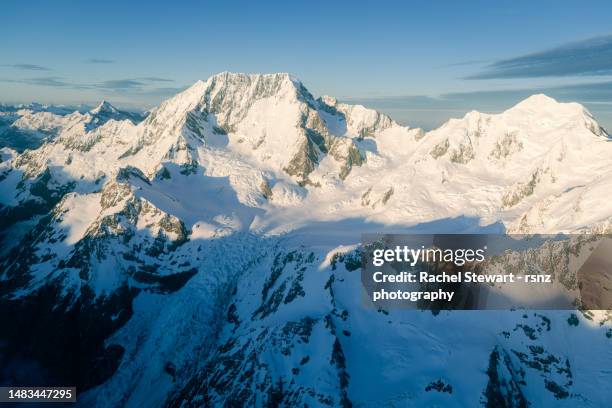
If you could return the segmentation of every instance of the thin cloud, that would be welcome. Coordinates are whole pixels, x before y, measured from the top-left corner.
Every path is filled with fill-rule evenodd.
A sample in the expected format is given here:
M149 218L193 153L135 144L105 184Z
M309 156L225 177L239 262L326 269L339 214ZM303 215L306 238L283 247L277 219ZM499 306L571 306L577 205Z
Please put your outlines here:
M423 95L405 95L403 96L392 96L344 98L343 102L360 104L377 109L384 110L409 109L411 110L422 109L432 110L447 109L451 108L443 98Z
M169 97L175 95L180 92L185 90L187 86L182 87L135 87L129 88L122 87L106 88L102 89L103 91L117 95L125 97Z
M39 85L57 87L67 87L71 85L64 81L59 77L41 77L37 78L26 79L27 83L34 85Z
M133 79L121 79L105 81L94 85L95 88L115 94L124 96L147 97L167 97L172 96L186 89L188 87L152 87L151 84L157 82L174 82L172 81L147 81L143 79L139 80Z
M13 68L21 70L34 71L51 71L51 69L47 67L39 65L33 64L17 63L19 64L5 64L4 66Z
M481 65L492 62L490 61L492 60L469 60L465 61L462 61L446 64L439 67L457 67L464 66Z
M36 77L38 78L16 79L0 79L1 82L26 84L28 85L45 86L62 88L74 86L73 85L64 81L59 77Z
M466 77L466 79L474 79L478 80L486 79L523 78L600 75L612 75L612 35L607 35L581 41L569 43L558 47L518 57L498 61L490 65L482 72Z
M143 95L152 96L167 97L175 95L180 92L184 91L188 87L186 86L182 87L162 87L144 90L141 94Z
M115 62L114 60L104 59L95 58L91 58L85 61L86 63L95 64L111 64Z
M436 96L414 95L379 97L350 98L344 100L350 103L359 103L380 109L409 109L442 110L466 108L481 109L480 106L489 106L495 109L507 107L532 95L542 93L561 100L583 102L612 103L612 81L600 81L596 82L557 86L537 87L528 87L502 90L471 91L447 93Z
M124 90L141 89L145 84L140 81L132 79L119 79L117 80L108 80L94 85L94 86L102 89L113 90Z
M133 78L108 80L96 83L76 83L67 81L60 77L53 76L19 79L0 78L0 82L21 84L70 89L80 89L78 90L91 89L127 95L131 94L136 95L167 96L173 95L185 89L187 87L152 87L152 84L157 83L173 82L172 80L154 77L148 77L140 79L131 79Z
M150 82L174 82L174 80L165 78L155 77L144 77L139 79Z
M612 81L600 81L596 82L569 85L527 88L508 90L500 90L480 91L453 93L443 94L440 98L451 101L459 101L466 104L475 103L498 104L509 100L514 101L519 101L534 94L543 93L552 97L565 101L575 101L583 103L591 102L606 103L612 102Z

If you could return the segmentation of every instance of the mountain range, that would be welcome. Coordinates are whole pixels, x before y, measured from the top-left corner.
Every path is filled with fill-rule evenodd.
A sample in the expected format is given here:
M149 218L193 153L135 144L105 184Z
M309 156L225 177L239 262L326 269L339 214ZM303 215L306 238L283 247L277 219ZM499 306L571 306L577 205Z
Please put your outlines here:
M361 307L360 234L365 232L484 233L610 233L612 216L612 139L583 106L534 95L498 115L472 111L429 132L399 124L385 114L327 96L315 98L298 79L288 74L250 75L225 72L196 83L142 116L120 111L105 101L87 112L68 112L54 107L0 107L0 237L0 326L0 383L76 384L81 404L95 406L480 406L604 406L609 399L612 331L610 312L512 311L487 312L372 310Z

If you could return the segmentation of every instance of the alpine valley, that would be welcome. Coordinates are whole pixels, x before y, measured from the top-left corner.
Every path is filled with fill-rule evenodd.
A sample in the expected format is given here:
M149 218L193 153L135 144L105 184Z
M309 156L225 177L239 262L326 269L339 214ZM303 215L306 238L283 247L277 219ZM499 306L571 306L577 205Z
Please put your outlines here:
M361 306L360 235L365 232L485 233L609 233L612 229L612 140L584 107L536 94L500 114L469 113L429 132L402 126L382 113L328 97L314 98L300 81L287 74L253 75L222 73L196 83L143 116L120 111L107 102L87 112L39 105L0 106L0 231L0 384L76 385L82 406L271 406L414 407L418 406L561 407L597 407L609 405L612 379L612 316L609 312L517 311L443 312L370 309Z

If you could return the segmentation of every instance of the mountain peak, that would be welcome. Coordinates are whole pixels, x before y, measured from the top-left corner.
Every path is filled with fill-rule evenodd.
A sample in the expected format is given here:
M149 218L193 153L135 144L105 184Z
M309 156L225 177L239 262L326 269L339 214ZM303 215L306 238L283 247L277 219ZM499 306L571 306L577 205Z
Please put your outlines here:
M599 128L589 111L581 104L574 102L560 102L544 94L535 94L525 99L506 111L505 114L515 115L522 117L534 117L543 118L547 117L552 120L557 124L568 123L582 124L589 123L589 127L594 126Z
M553 98L546 95L542 93L536 94L530 96L518 103L515 107L534 107L534 108L546 106L554 106L562 104Z
M135 124L139 123L143 119L143 115L136 113L119 110L106 100L102 100L98 106L88 112L89 113L91 122L89 126L91 130L96 127L101 126L111 119L119 121L128 120Z
M170 120L182 117L189 112L195 110L205 110L216 115L219 124L232 125L244 116L253 103L259 100L274 97L281 99L295 99L302 96L306 99L313 99L299 80L287 73L259 74L236 73L225 71L213 75L205 80L199 80L186 89L160 105L154 112L150 119L160 116L166 116Z
M587 111L581 104L573 102L566 103L557 101L558 100L541 93L539 94L535 94L523 100L508 110L509 111L519 110L526 111L530 111L538 114L543 112L554 113L559 113L565 115L572 114L583 114Z
M258 98L269 97L284 90L297 89L299 92L303 87L301 81L287 73L259 74L236 73L227 71L225 71L212 75L205 80L198 80L186 89L167 101L166 107L176 108L176 102L184 108L181 110L191 109L200 102L203 97L207 94L207 98L222 100L237 98L234 102L238 103L246 97Z
M118 111L114 106L107 101L106 100L102 100L98 106L90 111L90 113L94 114L105 113L117 113Z
M289 80L296 83L301 83L301 81L293 75L287 72L265 73L242 73L236 72L224 71L213 75L209 77L209 80L212 79L230 81L247 81L251 82L260 81L276 81Z
M241 73L226 71L222 71L209 77L209 79L239 80L275 79L295 79L292 75L286 72L270 73L266 74L260 73Z

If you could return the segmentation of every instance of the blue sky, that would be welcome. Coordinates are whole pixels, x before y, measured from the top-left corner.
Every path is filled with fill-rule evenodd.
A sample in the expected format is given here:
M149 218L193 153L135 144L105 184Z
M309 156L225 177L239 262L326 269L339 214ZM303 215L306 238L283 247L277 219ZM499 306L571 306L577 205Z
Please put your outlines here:
M430 128L473 109L491 112L501 111L532 93L543 91L561 100L575 100L586 104L604 126L612 129L612 5L609 1L495 1L326 2L322 1L287 2L189 1L160 2L4 1L0 21L0 102L94 103L104 97L119 106L149 108L193 82L220 71L253 72L292 72L316 95L331 94L342 100L361 102L384 111L403 123Z

